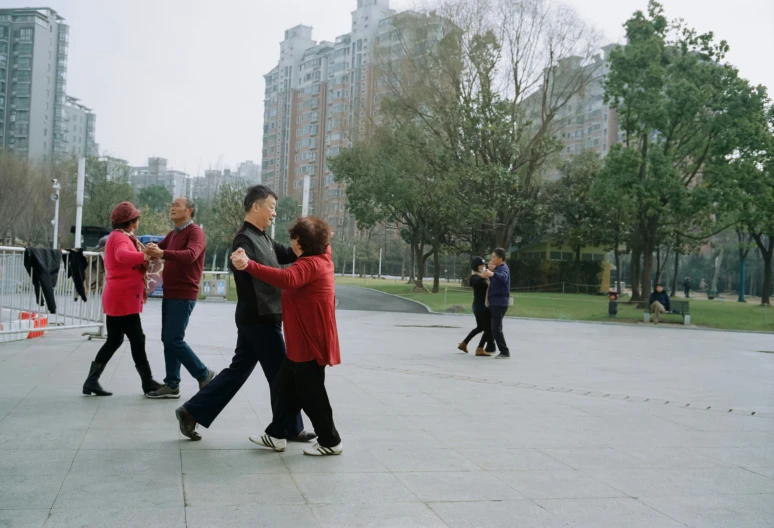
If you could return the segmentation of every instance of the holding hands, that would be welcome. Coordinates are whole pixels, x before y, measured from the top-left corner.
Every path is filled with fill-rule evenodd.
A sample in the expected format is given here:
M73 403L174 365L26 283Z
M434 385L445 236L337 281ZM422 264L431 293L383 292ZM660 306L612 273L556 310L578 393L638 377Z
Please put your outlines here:
M243 248L239 248L233 252L230 258L234 267L238 270L242 270L246 269L248 265L249 259L245 252Z
M144 253L149 258L157 258L161 259L164 255L164 251L159 248L157 244L153 243L149 243L145 248Z

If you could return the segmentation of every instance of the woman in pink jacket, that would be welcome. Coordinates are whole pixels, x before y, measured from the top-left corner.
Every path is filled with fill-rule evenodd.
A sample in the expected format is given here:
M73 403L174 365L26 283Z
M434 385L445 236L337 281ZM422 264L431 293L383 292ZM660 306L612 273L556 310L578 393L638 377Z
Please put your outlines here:
M140 213L131 202L122 202L112 211L111 218L114 230L108 238L105 248L104 259L106 278L102 301L106 319L107 339L92 363L89 374L83 388L83 395L109 396L113 393L104 390L99 383L99 379L107 363L122 344L125 334L130 342L132 357L142 381L142 389L145 394L159 389L162 385L153 379L145 348L145 340L140 317L144 303L147 298L146 277L148 255L144 253L142 245L133 234L139 225Z

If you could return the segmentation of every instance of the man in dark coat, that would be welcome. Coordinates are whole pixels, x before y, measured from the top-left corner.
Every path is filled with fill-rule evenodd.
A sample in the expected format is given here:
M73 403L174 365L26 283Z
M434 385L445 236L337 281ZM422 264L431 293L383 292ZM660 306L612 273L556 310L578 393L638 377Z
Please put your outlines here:
M668 294L664 289L662 284L658 283L654 292L650 295L649 304L651 313L653 313L653 320L654 324L658 324L659 316L662 313L666 313L671 311L670 299Z

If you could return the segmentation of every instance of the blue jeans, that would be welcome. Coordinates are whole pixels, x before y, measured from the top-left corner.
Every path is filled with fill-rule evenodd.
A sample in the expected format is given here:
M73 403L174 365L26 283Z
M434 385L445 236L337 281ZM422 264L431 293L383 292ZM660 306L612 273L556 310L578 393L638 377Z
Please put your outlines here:
M193 377L199 381L205 380L208 374L208 369L199 359L184 340L186 330L190 316L197 301L187 300L163 299L162 304L162 341L164 345L164 351L166 367L166 373L165 384L174 389L179 387L180 381L180 366L183 365Z

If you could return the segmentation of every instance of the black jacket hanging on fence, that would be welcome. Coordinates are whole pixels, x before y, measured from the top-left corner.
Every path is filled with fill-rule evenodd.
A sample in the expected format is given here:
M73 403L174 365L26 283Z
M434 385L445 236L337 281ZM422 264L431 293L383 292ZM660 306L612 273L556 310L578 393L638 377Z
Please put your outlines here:
M56 314L56 301L54 291L56 285L61 262L61 252L57 250L41 248L26 248L24 255L24 264L25 268L32 278L37 302L42 306L45 299L45 304L51 314Z
M69 249L67 253L61 255L67 271L67 277L72 278L77 294L85 303L87 300L85 287L86 271L88 264L87 260L83 253L83 249Z

